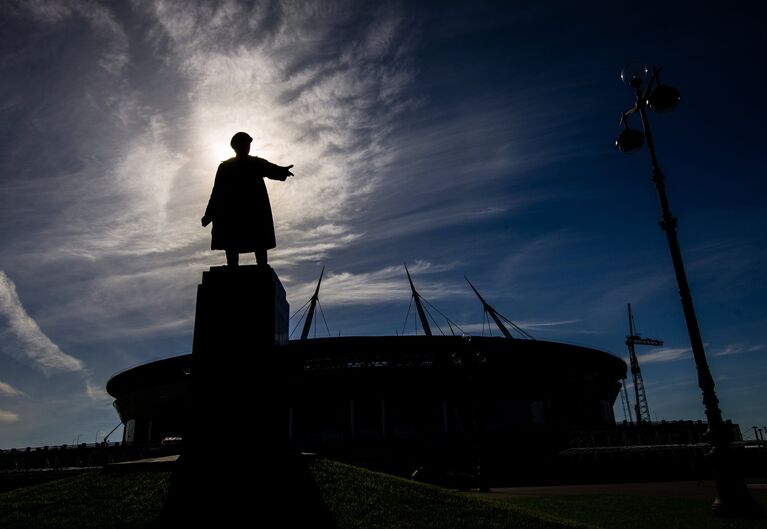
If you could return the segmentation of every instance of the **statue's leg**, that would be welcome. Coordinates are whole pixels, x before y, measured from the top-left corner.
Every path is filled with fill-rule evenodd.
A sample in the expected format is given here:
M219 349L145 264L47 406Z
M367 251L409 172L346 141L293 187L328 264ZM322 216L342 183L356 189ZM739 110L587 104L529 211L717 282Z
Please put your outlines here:
M267 257L267 250L265 249L260 249L255 251L256 261L258 265L267 265L268 262Z
M239 252L236 250L226 250L227 266L233 267L237 267L239 264Z

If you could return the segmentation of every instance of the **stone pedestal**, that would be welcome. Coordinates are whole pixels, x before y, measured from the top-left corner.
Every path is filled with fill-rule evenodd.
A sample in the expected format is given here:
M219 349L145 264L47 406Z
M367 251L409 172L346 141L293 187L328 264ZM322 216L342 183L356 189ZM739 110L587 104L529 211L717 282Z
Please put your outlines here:
M289 311L284 289L274 271L269 266L243 266L233 268L216 266L204 273L198 291L192 360L192 398L188 431L184 435L183 453L172 476L170 493L164 510L163 525L186 528L211 519L216 527L248 525L329 527L331 522L301 455L290 453L287 446L288 418L285 384L289 364L283 349L287 343ZM283 522L271 523L275 518Z
M192 445L235 444L247 438L249 443L271 448L285 440L287 433L287 409L283 392L286 367L282 346L287 345L289 310L284 289L274 271L269 266L243 266L239 267L214 267L204 273L198 289L192 360L192 388L194 413L190 435ZM200 445L200 457L207 457L207 451Z
M289 309L284 288L275 272L268 266L246 266L232 267L220 266L203 273L202 283L198 287L193 353L195 359L210 358L219 363L223 360L240 360L251 355L266 353L273 346L287 345Z

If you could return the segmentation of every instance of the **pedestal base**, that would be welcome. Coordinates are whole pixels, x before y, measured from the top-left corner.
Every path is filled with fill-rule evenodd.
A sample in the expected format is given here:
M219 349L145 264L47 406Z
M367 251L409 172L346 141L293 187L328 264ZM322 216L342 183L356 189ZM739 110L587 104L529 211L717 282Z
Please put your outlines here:
M184 450L172 478L170 494L164 515L164 525L188 527L211 519L217 527L246 525L291 526L298 524L330 527L329 518L302 457L287 449L288 417L284 381L289 367L282 347L287 344L289 309L284 290L275 272L268 266L232 267L215 267L204 273L198 291L192 361L192 395L190 428L184 435Z
M289 309L284 290L275 272L269 266L244 266L240 267L215 267L204 273L198 292L192 361L193 419L188 437L199 457L204 457L206 445L227 446L247 438L250 443L279 446L287 434L287 409L283 393L286 365L282 347L287 344ZM200 444L199 451L193 446Z

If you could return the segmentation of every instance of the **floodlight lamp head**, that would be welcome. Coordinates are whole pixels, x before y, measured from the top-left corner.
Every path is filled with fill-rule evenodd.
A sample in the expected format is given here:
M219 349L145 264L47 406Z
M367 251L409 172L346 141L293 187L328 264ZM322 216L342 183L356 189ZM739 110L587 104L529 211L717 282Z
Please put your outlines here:
M644 64L638 63L632 63L625 66L620 73L620 77L623 82L632 88L636 90L640 88L646 79L648 73L648 69Z
M629 154L638 151L643 145L645 137L643 133L638 130L630 128L626 124L625 128L617 138L615 144L617 149L624 154Z
M680 92L675 88L668 85L658 84L649 96L647 100L647 106L655 112L663 113L671 110L676 107L680 99Z

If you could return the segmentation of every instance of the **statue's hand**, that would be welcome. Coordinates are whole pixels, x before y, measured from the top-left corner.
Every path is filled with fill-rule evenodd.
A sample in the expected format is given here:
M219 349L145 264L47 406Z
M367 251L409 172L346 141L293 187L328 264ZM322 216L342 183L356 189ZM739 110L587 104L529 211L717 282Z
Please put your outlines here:
M281 181L285 181L289 176L293 176L293 174L290 170L293 166L292 164L288 166L277 166L281 171L276 171L268 178Z
M206 227L209 223L210 225L211 220L209 217L205 216L204 215L201 219L201 223L203 227Z

